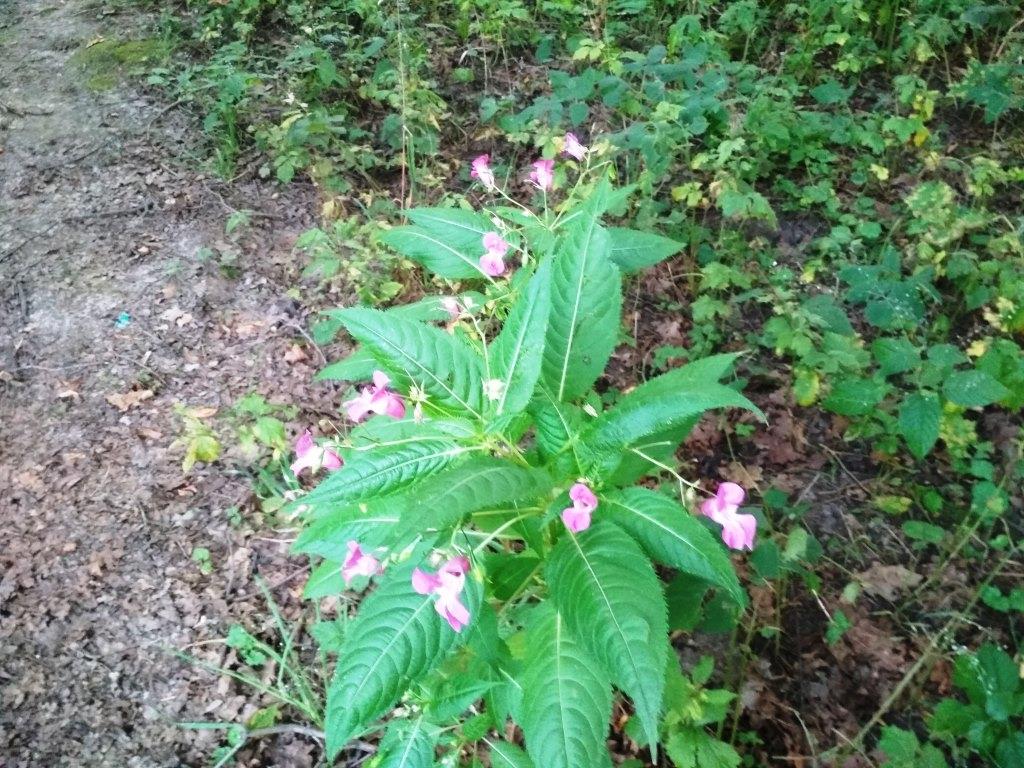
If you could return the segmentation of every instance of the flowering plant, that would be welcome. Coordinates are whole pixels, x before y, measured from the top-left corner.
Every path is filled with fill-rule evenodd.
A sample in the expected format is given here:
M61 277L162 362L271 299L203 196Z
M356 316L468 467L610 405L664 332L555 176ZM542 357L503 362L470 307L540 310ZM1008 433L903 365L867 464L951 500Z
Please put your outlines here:
M374 381L345 406L356 425L344 441L315 455L328 471L318 486L293 504L305 523L294 549L322 561L312 576L342 570L345 584L375 582L345 631L327 701L325 724L330 758L406 700L385 728L381 765L432 765L437 741L460 713L474 706L493 765L579 768L611 764L605 743L615 687L630 699L642 739L656 752L670 646L665 598L655 562L705 581L740 605L746 600L725 547L751 547L756 520L738 512L744 491L729 483L703 505L704 521L681 502L636 482L673 469L675 451L705 411L722 407L758 408L721 381L736 355L711 356L650 379L605 408L592 390L620 337L623 277L679 251L679 244L658 235L602 225L602 216L629 193L613 189L578 138L570 135L563 146L581 173L572 193L557 206L550 203L560 171L551 160L534 162L530 177L544 208L537 214L504 194L486 155L472 163L472 177L503 202L486 213L466 209L422 208L408 211L412 224L389 231L385 242L443 279L480 281L482 292L464 292L385 310L358 307L335 310L332 317L361 345L355 353L324 371L325 378ZM503 738L509 717L522 728L527 753Z

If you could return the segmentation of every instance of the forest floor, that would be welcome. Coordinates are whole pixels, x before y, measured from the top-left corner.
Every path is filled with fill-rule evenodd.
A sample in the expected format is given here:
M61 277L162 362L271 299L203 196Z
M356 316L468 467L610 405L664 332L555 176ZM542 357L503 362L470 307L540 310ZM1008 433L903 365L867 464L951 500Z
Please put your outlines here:
M229 512L245 505L252 492L248 476L198 469L184 476L175 404L223 409L248 392L308 401L307 410L329 409L330 391L309 387L317 362L288 354L305 323L297 304L286 296L295 236L309 225L310 189L295 183L282 192L254 181L225 185L197 172L189 157L195 122L117 79L98 83L74 56L106 38L125 36L124 20L104 17L88 0L0 0L0 524L0 765L10 768L81 766L155 767L205 764L217 734L183 730L176 721L234 719L248 703L223 681L177 659L172 651L187 648L216 664L230 653L222 643L201 644L224 635L232 621L267 609L252 579L256 573L285 590L303 580L287 578L302 565L286 558L287 544L233 526ZM243 236L225 237L225 219L236 209L255 211ZM194 547L209 549L216 574L208 577L192 556ZM270 764L303 765L298 752L271 759Z
M230 183L201 173L198 121L112 69L98 72L89 51L105 51L122 64L146 51L108 43L146 37L145 19L107 15L91 0L0 0L0 525L0 768L205 766L222 733L181 728L181 722L243 722L262 703L254 692L176 657L183 650L214 666L234 666L236 654L221 641L233 623L267 623L268 610L254 577L262 576L290 618L300 619L304 564L288 557L288 532L268 530L254 514L252 479L240 458L183 473L179 405L200 409L204 419L230 419L231 405L249 392L300 406L288 434L336 414L339 397L332 386L311 383L323 360L307 334L308 311L293 295L301 265L292 252L296 236L316 223L317 192L299 180L285 186L259 181L250 170ZM910 549L884 518L865 514L881 473L864 447L843 443L842 424L815 411L795 412L785 382L761 373L747 391L770 416L769 425L735 449L711 423L696 429L686 448L699 477L726 477L758 491L774 485L808 508L805 522L815 536L841 543L840 554L820 566L820 587L813 592L799 579L752 587L752 625L776 630L747 638L756 656L730 659L721 634L678 637L678 650L689 662L713 652L726 673L737 672L743 714L738 724L777 765L816 765L815 755L849 738L879 712L890 722L914 723L887 694L901 685L912 695L946 695L951 689L949 665L944 659L924 668L915 663L950 641L945 622L973 597L972 575L961 561ZM656 345L685 343L686 318L649 297L668 297L678 307L691 301L668 263L632 284L627 321L639 330L636 346L618 350L609 379L628 387ZM310 740L285 735L242 754L236 765L301 768L318 764L320 749ZM837 643L826 644L829 611L854 579L870 598L846 609L853 626ZM247 210L249 223L227 234L225 221ZM810 237L795 231L791 250L803 249ZM996 413L985 433L1006 432ZM974 632L957 621L958 641ZM847 766L871 764L862 754Z

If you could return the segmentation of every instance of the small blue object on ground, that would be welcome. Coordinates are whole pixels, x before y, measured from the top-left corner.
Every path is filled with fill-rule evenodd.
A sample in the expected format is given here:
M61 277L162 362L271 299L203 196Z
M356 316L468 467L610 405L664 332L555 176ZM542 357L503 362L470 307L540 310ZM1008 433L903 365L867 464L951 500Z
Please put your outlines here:
M115 322L115 329L122 329L126 327L130 324L132 319L130 314L126 311L122 311L117 318Z

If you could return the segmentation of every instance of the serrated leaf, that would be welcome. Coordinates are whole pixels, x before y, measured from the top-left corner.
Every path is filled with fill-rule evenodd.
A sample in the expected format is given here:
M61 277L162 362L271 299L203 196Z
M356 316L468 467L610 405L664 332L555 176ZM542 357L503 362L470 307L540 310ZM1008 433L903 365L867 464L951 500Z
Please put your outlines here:
M946 398L955 404L966 407L981 407L995 403L1009 395L1009 390L991 375L980 370L955 371L947 377L943 389Z
M893 338L878 338L871 345L872 353L879 366L879 371L885 376L901 373L914 369L921 363L920 350L904 337L897 337Z
M363 308L351 308L340 311L338 315L349 333L367 348L388 372L401 379L399 386L404 389L414 383L424 389L434 402L480 417L482 410L483 385L480 357L463 342L435 327L390 316L378 310Z
M316 599L332 595L340 595L346 588L341 571L341 562L325 560L312 570L303 592L303 599Z
M563 615L546 603L540 607L526 637L527 654L520 679L523 697L519 719L523 729L527 749L535 764L550 768L610 768L611 763L605 742L611 711L612 699L611 684L599 666L570 632Z
M428 530L441 530L457 523L467 515L486 509L507 509L518 504L527 507L538 502L551 489L551 480L542 470L521 466L504 459L487 456L478 456L413 486L405 499L398 531L403 534Z
M507 741L485 738L484 741L490 749L490 763L492 768L534 768L534 764L523 750Z
M437 738L436 730L431 727L420 717L413 720L394 720L389 723L379 747L380 761L377 768L432 768Z
M368 503L349 505L327 511L317 518L301 532L292 548L293 553L315 555L342 563L348 555L347 542L358 541L365 552L385 544L393 534L395 527L399 522L402 506L395 501L401 499L401 493L393 496L372 500Z
M482 278L493 283L493 279L482 270L479 264L480 257L484 252L482 241L473 245L462 243L451 244L446 238L433 233L423 227L408 225L393 228L382 235L380 240L403 255L421 264L427 269L441 277L454 280L459 279Z
M656 748L662 703L667 645L667 611L660 583L650 562L633 539L612 523L598 520L579 535L566 533L551 553L546 572L553 599L573 634L600 663L616 685L632 699L646 738L653 752Z
M654 491L645 488L635 487L602 495L599 507L605 517L621 527L637 541L652 558L724 589L740 605L745 604L745 596L729 557L710 532L691 514L677 503Z
M941 405L937 396L928 392L909 393L900 404L898 415L898 424L900 433L904 438L911 452L916 458L921 459L931 450L939 437L941 417Z
M313 517L337 507L392 492L413 482L421 480L442 470L479 448L457 445L449 439L423 439L418 441L354 451L340 469L330 473L317 487L295 503L313 508Z
M545 342L542 377L547 387L558 401L573 400L587 391L602 372L617 342L622 299L621 280L618 269L608 258L608 235L591 215L572 225L570 232L552 260L551 312Z
M689 383L671 382L671 387L656 379L639 387L589 425L580 436L577 453L586 471L601 477L610 476L620 464L624 453L630 448L688 423L708 410L727 407L739 407L750 411L763 419L763 413L744 396L732 389L714 382Z
M561 451L579 431L584 422L583 410L573 404L557 402L548 392L541 390L531 407L530 412L534 419L536 442L542 456L546 459L550 458Z
M511 310L500 333L490 348L492 375L503 384L494 405L497 416L507 412L515 413L523 411L530 402L540 375L544 351L544 336L550 317L551 263L547 261L540 266Z
M867 414L871 411L884 399L887 389L885 384L868 379L855 379L851 378L840 380L834 384L830 393L822 404L826 409L843 416L858 416Z
M463 640L435 611L432 597L416 594L411 585L412 563L388 571L377 588L362 603L358 613L347 629L327 696L325 723L328 759L333 759L349 740L395 704L413 681L421 679L435 668L446 655ZM480 596L479 584L467 577L463 600L472 615L476 611Z
M374 370L378 368L378 364L372 355L367 350L357 350L345 358L328 365L316 374L315 381L367 381L371 379Z
M683 244L660 235L624 228L613 227L608 229L609 243L609 256L624 274L630 274L654 265L674 255L683 249Z
M495 229L485 215L474 211L452 208L411 208L405 213L412 222L449 243L461 246L482 246L483 235Z

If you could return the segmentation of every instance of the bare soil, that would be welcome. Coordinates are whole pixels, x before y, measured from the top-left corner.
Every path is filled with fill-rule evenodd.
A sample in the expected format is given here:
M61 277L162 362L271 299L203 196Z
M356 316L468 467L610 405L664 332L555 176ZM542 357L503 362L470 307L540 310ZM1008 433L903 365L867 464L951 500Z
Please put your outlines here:
M291 247L315 206L310 189L296 183L283 190L254 180L225 185L195 170L195 123L116 76L116 87L100 91L71 57L100 40L132 38L130 20L105 15L84 0L0 0L0 525L0 767L109 766L143 768L205 764L216 734L181 729L177 721L235 719L250 704L224 681L174 658L172 650L189 649L216 663L229 655L218 639L233 622L266 610L251 578L258 573L287 590L298 564L286 559L287 542L256 535L248 520L251 478L231 469L230 455L216 467L182 473L175 404L225 408L249 391L330 413L330 392L307 393L316 357L293 353L306 320L298 303L285 296L298 271ZM229 238L224 221L236 209L254 210L253 224ZM213 572L205 575L191 554L196 546L210 549ZM267 764L302 764L270 756Z

